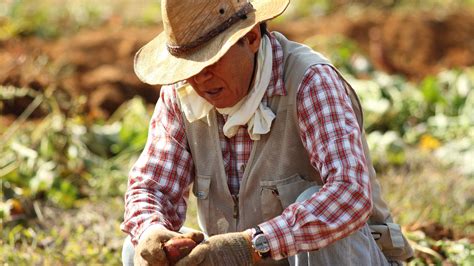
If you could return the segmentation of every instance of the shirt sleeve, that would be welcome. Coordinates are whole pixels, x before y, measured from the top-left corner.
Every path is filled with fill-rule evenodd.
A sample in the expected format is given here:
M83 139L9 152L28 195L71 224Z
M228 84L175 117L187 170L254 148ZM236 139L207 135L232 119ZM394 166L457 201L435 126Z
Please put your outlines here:
M153 225L161 225L170 230L178 231L184 222L187 207L186 203L189 193L189 186L194 178L194 166L188 146L185 133L184 125L179 107L176 102L176 94L173 86L164 86L161 90L159 99L150 123L147 142L143 151L129 173L128 186L125 196L125 208L124 221L121 225L121 230L131 235L132 242L136 245L141 234L149 227Z
M341 80L335 70L326 65L315 65L308 69L298 90L297 99L297 113L301 139L309 155L312 166L319 171L324 184L320 191L313 194L311 198L299 203L294 203L284 210L282 214L260 225L261 229L269 238L269 242L273 259L279 259L305 251L317 250L349 235L363 226L368 219L372 206L370 184L368 170L361 140L361 132L348 95Z

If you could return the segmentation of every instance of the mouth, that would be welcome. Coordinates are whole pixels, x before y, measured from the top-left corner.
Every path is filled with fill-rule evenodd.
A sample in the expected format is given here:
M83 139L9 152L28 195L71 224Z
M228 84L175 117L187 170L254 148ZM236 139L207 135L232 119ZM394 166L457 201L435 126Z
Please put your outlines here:
M217 97L222 91L224 89L221 87L217 88L209 90L208 90L205 92L206 96L210 97L211 98Z

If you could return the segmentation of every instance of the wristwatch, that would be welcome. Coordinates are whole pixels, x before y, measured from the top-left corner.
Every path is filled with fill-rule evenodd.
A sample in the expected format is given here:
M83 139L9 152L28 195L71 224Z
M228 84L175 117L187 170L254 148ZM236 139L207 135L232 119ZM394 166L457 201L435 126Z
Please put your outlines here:
M268 241L268 240L261 229L258 226L254 228L255 232L252 237L252 246L262 259L263 258L269 258L270 256L270 247Z

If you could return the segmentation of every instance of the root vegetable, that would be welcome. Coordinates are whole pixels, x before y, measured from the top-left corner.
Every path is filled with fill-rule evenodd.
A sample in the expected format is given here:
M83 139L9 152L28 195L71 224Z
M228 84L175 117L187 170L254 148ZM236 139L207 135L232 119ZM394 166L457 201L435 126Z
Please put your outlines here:
M189 238L174 238L167 241L164 245L164 249L168 260L172 265L191 252L191 251L197 244L195 241Z

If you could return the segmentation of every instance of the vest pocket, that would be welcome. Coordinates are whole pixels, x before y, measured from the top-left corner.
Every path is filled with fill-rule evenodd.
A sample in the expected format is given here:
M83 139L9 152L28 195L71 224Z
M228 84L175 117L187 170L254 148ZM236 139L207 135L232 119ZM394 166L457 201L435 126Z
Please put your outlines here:
M317 183L313 181L308 181L298 174L291 175L292 176L278 180L269 180L260 181L261 189L261 206L263 219L266 220L273 218L281 214L285 208L294 203L300 194L311 186L317 185Z
M377 244L387 258L396 260L402 257L404 254L409 253L410 248L403 235L401 231L400 225L393 223L386 223L384 224L370 224L369 227L374 238Z
M267 184L273 181L261 181L261 211L263 220L269 220L282 213L283 209L282 205L279 199L279 193L276 187L276 185L272 184Z

